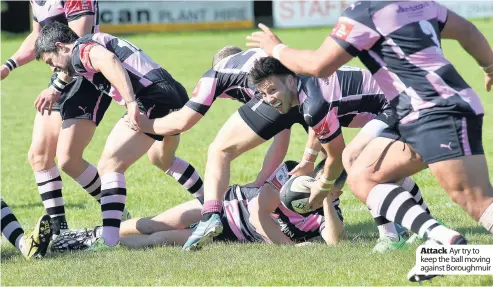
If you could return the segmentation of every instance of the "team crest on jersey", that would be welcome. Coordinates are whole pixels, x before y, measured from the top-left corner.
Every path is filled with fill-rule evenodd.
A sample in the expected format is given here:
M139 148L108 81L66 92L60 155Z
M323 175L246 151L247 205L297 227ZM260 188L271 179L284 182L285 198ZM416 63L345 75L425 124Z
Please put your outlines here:
M313 129L317 136L322 136L325 134L329 133L329 123L327 117L322 120L322 121L323 122L318 125L319 126L313 127Z
M355 25L345 22L339 21L336 25L332 31L331 35L334 37L345 41L351 32L354 26Z

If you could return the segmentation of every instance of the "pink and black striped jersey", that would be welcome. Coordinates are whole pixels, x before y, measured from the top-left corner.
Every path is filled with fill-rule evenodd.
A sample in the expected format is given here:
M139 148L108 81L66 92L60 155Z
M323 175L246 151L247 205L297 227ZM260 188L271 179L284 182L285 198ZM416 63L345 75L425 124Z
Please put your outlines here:
M206 72L199 81L194 89L192 97L186 105L195 111L203 115L206 113L214 101L218 98L229 98L237 100L242 103L248 102L254 95L254 87L248 83L248 73L252 68L255 61L260 58L268 56L262 49L248 49L248 50L232 55L220 61L217 65Z
M316 133L321 143L328 143L342 133L341 127L358 128L362 127L388 107L388 103L385 98L383 92L372 77L371 73L367 70L360 69L355 67L344 66L327 78L318 78L303 76L298 76L298 95L302 113L305 121Z
M258 196L260 188L241 187L237 185L233 185L228 188L223 198L222 222L227 225L237 239L243 242L263 242L264 238L256 232L255 228L249 221L250 215L249 206L250 202ZM271 217L285 235L295 242L305 241L320 235L325 226L323 208L317 210L303 215L294 212L285 207L281 202L278 207L271 215ZM287 165L284 162L271 176L267 181L274 187L282 186L289 178ZM342 215L339 206L339 199L332 201L341 221Z
M88 56L91 49L96 45L100 45L117 56L128 73L134 92L138 98L141 90L155 83L165 81L174 82L172 76L157 63L155 62L139 48L131 43L123 39L104 33L95 33L86 35L77 40L73 49L72 56L72 64L76 73L84 77L93 83L99 90L103 91L112 97L119 104L123 105L124 101L119 93L100 72L96 71L92 66Z
M51 22L59 22L67 25L70 21L76 20L83 16L94 15L94 21L91 33L99 32L99 15L98 0L32 0L29 2L31 3L33 20L41 25L42 27Z
M364 1L355 3L346 9L331 33L331 37L344 48L346 52L353 56L357 56L372 73L402 123L412 122L421 116L437 113L455 113L475 115L483 114L484 110L477 94L463 79L443 54L441 47L441 32L446 25L448 10L438 3L431 1Z

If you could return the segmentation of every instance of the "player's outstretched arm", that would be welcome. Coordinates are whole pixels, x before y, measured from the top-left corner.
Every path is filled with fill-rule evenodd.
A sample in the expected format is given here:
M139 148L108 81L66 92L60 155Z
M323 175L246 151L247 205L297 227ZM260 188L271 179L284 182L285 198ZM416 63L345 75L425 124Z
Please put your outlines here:
M14 55L7 60L1 67L1 80L5 79L12 70L28 63L35 59L34 46L36 40L42 27L35 21L33 21L32 26L32 30L30 34L26 38L21 45Z
M256 231L264 237L268 243L281 244L294 244L292 240L285 235L276 224L270 214L273 213L280 203L279 191L275 190L270 184L264 184L261 188L258 196L251 201L248 207L250 214L250 223L255 227Z
M333 245L338 243L343 238L344 232L344 228L343 224L338 215L332 203L333 199L333 196L329 196L324 199L323 205L324 213L324 226L321 231L321 235L325 242L329 245Z
M164 117L150 120L148 119L144 119L144 116L141 117L141 131L154 134L166 136L173 135L184 132L190 129L198 123L202 119L203 115L199 113L187 106L183 106L180 110L169 114Z
M247 37L247 47L258 47L263 49L268 55L278 59L284 65L295 73L310 75L316 77L327 77L331 75L341 66L349 61L354 57L349 54L334 40L330 36L326 38L320 47L316 50L299 50L288 47L282 43L278 37L266 26L260 23L259 28L263 31L258 31L253 33Z
M262 168L258 175L256 181L250 185L253 186L262 186L269 177L269 176L273 174L276 169L280 166L284 159L289 147L291 129L285 129L279 133L275 136L273 141L269 148L267 153L264 159Z
M477 62L483 69L485 73L485 90L490 91L493 84L493 52L487 40L482 33L478 30L474 24L453 12L447 9L447 19L444 27L441 33L442 38L449 39L456 39L461 45Z

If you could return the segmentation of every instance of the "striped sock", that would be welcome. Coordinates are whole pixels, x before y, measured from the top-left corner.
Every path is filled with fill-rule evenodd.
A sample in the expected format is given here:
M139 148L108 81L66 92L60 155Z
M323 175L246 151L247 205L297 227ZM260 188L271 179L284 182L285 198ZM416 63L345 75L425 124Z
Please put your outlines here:
M418 185L415 182L411 177L407 177L403 182L401 185L403 189L411 193L411 194L417 203L429 214L431 214L431 213L426 203L425 203Z
M390 239L395 242L399 240L399 236L394 223L389 221L385 217L381 216L373 211L374 210L370 210L371 213L374 218L375 222L376 225L379 232L379 237L382 238L386 237Z
M63 185L61 177L57 166L44 171L34 172L39 192L41 196L42 201L47 213L51 217L55 224L54 229L56 230L54 233L58 234L60 229L68 229L68 225L66 221L65 215L64 202L62 195L62 189Z
M113 172L101 176L101 187L102 195L100 200L103 220L102 235L101 235L104 239L106 245L113 246L119 243L119 232L122 214L126 203L126 183L124 174Z
M0 198L1 202L1 231L4 236L8 239L8 241L18 249L21 250L20 246L20 242L24 234L24 231L21 226L17 219L3 199Z
M199 174L193 166L187 162L177 157L176 156L171 166L166 172L167 174L171 176L183 186L191 194L195 197L202 196L204 191L203 182Z
M401 225L413 231L422 237L426 236L443 244L450 244L459 233L453 230L447 228L441 225L416 202L409 192L406 191L401 187L395 184L379 184L372 189L369 194L366 202L368 207L373 210L378 214L385 217L388 220Z
M101 181L96 167L90 164L89 164L87 168L76 180L86 191L88 193L96 200L100 203L101 193Z

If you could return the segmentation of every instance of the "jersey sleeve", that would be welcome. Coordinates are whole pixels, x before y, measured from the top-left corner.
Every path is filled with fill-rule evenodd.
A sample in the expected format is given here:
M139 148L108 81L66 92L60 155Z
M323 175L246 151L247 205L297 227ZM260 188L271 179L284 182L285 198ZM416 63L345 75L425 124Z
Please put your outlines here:
M338 118L338 107L332 107L331 104L324 99L318 82L315 78L311 78L305 82L301 92L306 94L306 98L302 105L303 107L303 116L305 121L314 131L322 144L329 142L341 134L342 130Z
M76 73L81 75L94 74L99 72L93 67L90 59L89 54L92 48L93 48L98 44L89 42L88 43L78 44L74 49L72 55L72 64Z
M223 91L220 79L218 76L219 73L211 69L204 74L195 87L193 91L192 98L185 104L190 108L195 111L203 115L208 111L212 104L215 100Z
M96 12L97 1L93 0L67 0L66 2L65 0L64 11L68 22L79 19L79 18L84 16L95 15L97 16L95 12Z
M370 17L369 9L370 1L364 1L353 4L346 9L341 17L339 18L330 35L346 52L353 56L357 56L360 51L365 50L369 50L381 37L374 26L372 19Z
M437 9L437 19L440 32L441 31L442 31L444 27L447 20L448 14L448 9L442 5L436 2L434 2L435 5Z

